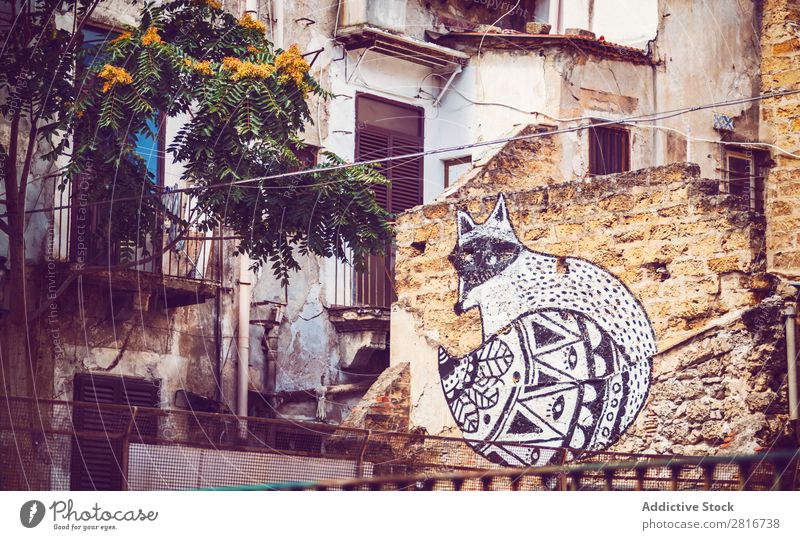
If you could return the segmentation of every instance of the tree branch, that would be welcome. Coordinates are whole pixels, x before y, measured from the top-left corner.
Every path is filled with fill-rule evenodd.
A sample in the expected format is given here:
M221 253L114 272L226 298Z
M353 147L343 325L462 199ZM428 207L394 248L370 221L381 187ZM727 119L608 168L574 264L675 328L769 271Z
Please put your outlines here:
M24 210L28 181L28 174L29 174L33 158L33 152L36 145L36 140L38 136L38 115L35 121L33 118L33 107L31 103L30 110L31 119L32 123L30 128L28 142L26 150L25 157L23 164L22 173L19 182L19 193L18 202L21 202L23 210Z

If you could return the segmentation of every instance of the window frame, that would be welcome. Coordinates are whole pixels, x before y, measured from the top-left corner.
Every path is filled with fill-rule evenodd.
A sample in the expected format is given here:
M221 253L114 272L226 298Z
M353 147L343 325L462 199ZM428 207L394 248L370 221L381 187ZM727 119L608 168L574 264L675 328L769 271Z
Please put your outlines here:
M139 437L158 436L158 417L151 414L135 419L130 411L115 407L102 408L102 404L123 405L130 407L144 407L161 408L162 379L151 379L121 375L97 374L93 372L79 372L73 376L73 394L72 423L75 428L71 443L70 472L70 490L97 489L98 485L113 490L124 490L126 486L124 455L126 442L118 431L123 426L128 426L137 441ZM132 404L128 394L137 387L141 391L150 392L150 398L146 404ZM87 399L87 390L91 386L96 396L97 389L111 390L111 402ZM105 428L106 424L116 429L112 436ZM87 407L79 404L98 404L98 407ZM104 430L91 429L101 424Z
M390 158L383 163L393 164L396 138L401 148L405 143L424 152L425 138L425 108L393 100L365 92L356 92L354 99L354 161ZM387 247L386 255L369 255L364 271L353 271L353 300L356 305L364 305L388 308L396 299L394 288L394 244ZM384 103L412 113L417 119L417 136L412 136L405 132L366 124L359 113L361 100ZM365 134L377 138L385 138L387 145L382 155L366 157L361 154L362 139ZM394 213L395 207L392 194L395 180L392 168L385 172L378 168L390 181L389 186L376 186L375 194L380 200L385 192L385 208ZM414 165L418 167L418 173L416 189L416 199L411 207L424 203L424 184L425 176L424 157L413 158ZM406 160L402 160L397 165L406 165ZM402 151L399 155L413 153ZM395 211L401 212L406 208Z
M356 92L354 99L354 112L355 128L354 153L355 161L361 161L360 152L360 137L363 132L386 136L392 140L393 137L414 138L418 141L420 150L424 152L425 132L425 119L424 108L364 92ZM382 127L367 125L360 118L358 105L360 100L370 100L380 102L413 112L417 117L419 135L415 137L403 132ZM424 182L425 176L424 157L420 157L418 184L418 204L422 204L424 200ZM387 209L391 209L392 205L391 188L391 183L387 188L386 203ZM387 150L387 158L391 156L391 146ZM387 178L393 181L390 170ZM381 156L372 159L383 159Z
M589 160L587 169L590 176L600 176L623 173L631 170L632 139L630 130L623 127L611 125L604 125L600 126L590 125L587 131ZM624 134L625 140L625 144L621 170L615 171L609 171L604 168L602 172L598 172L599 161L598 150L601 145L600 140L597 134L600 130L618 134ZM607 152L607 154L613 154L613 152Z
M733 191L731 188L733 182L739 180L744 180L737 178L731 178L731 174L735 172L731 166L731 159L736 159L748 162L750 171L746 186L747 188L748 200L747 207L749 211L756 213L763 213L765 204L765 186L763 180L763 167L761 166L762 158L759 152L735 146L726 146L723 150L723 161L724 167L719 169L724 175L721 192L733 195Z
M167 118L164 113L160 111L157 118L158 128L156 135L156 172L155 185L162 189L166 184L166 128ZM114 26L99 21L89 20L82 26L81 31L87 30L93 30L99 33L106 32L121 35L124 31ZM79 78L83 76L84 65L75 75ZM84 42L82 34L81 41L81 48Z
M450 186L450 177L451 173L450 169L455 166L472 163L472 158L471 154L466 156L463 156L452 158L442 160L444 171L443 184L443 188L446 189Z

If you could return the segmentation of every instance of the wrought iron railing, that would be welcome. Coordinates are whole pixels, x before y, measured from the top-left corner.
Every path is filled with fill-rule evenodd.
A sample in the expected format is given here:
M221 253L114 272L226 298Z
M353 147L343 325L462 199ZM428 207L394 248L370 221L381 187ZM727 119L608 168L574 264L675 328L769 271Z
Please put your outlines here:
M385 255L372 255L367 257L364 269L358 270L350 263L335 262L333 281L334 288L332 305L345 306L357 306L389 308L396 299L394 284L394 248L390 248Z
M55 262L82 263L89 266L116 266L145 261L139 264L131 264L131 269L140 272L195 281L216 283L220 281L219 262L221 258L222 240L218 231L201 231L186 225L196 219L195 211L196 199L188 192L157 188L160 209L156 213L155 227L147 233L147 246L135 246L132 242L110 241L98 223L104 211L109 219L113 219L113 208L107 205L90 203L82 196L79 187L68 185L63 189L53 186L54 202L52 219L50 259ZM117 204L137 204L137 201L125 201Z

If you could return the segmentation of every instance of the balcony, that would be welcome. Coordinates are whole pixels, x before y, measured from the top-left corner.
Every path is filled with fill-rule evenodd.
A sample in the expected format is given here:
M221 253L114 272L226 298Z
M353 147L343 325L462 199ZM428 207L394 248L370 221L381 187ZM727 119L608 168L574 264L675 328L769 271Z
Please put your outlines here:
M67 275L80 272L84 283L136 295L143 304L172 308L201 303L214 296L221 284L222 236L216 231L203 232L193 229L181 237L184 226L181 222L189 222L196 202L189 193L160 188L162 209L158 211L154 230L148 234L146 248L137 247L131 242L107 240L102 233L100 215L112 213L113 209L106 204L92 205L80 200L69 187L62 191L54 186L54 203L51 253L49 259L55 262L60 273Z
M340 360L340 369L345 371L372 372L379 373L388 366L390 315L390 306L396 299L394 288L394 251L392 248L387 255L373 255L368 257L364 270L357 270L350 264L336 262L334 269L333 301L327 308L329 319L339 335Z

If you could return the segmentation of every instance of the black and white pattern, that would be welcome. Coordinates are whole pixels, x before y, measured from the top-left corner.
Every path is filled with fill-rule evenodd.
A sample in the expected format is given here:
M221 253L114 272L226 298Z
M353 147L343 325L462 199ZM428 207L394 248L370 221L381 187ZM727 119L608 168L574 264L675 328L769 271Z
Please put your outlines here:
M439 348L439 369L445 396L455 420L475 450L493 461L510 465L547 465L553 453L495 443L516 443L556 448L603 449L614 443L633 422L646 400L650 384L652 354L656 353L655 336L644 309L627 288L614 276L583 259L567 258L560 262L555 257L528 249L520 243L509 220L502 194L488 221L478 226L466 212L458 213L458 243L450 258L459 276L459 297L456 314L477 307L482 311L483 345L460 359Z

